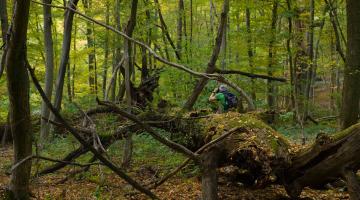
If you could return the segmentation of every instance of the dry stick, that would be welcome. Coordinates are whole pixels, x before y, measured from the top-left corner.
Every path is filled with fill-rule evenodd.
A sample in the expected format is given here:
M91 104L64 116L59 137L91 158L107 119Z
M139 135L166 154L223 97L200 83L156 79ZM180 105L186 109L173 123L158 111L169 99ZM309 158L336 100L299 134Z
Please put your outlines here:
M122 170L96 150L93 146L89 145L78 133L75 128L72 127L59 113L54 107L45 94L38 81L34 73L34 70L30 68L30 64L27 64L28 69L34 84L41 96L43 100L60 123L62 123L67 130L84 146L90 150L100 161L114 172L120 177L130 184L131 185L136 189L152 198L153 199L159 199L158 197L149 190L145 188L138 183L130 177L125 173Z
M164 137L163 137L151 128L148 124L144 123L135 116L127 112L122 110L114 104L109 102L101 102L98 98L97 100L98 104L110 107L117 113L130 120L138 124L155 139L161 143L167 146L175 151L184 155L190 158L195 161L198 161L198 155L185 147L168 139Z
M217 74L210 74L198 72L194 71L183 65L169 61L164 58L163 58L156 53L152 48L145 44L137 40L130 37L123 32L118 30L115 28L105 24L105 23L96 20L70 7L57 6L43 3L32 0L32 2L37 4L50 6L55 8L64 9L68 9L79 15L85 19L86 20L94 23L110 30L120 35L126 39L134 43L147 49L150 54L157 60L165 64L186 72L195 76L205 78L212 80L216 80L227 85L231 87L241 94L244 97L248 104L250 110L254 110L255 108L253 101L250 96L247 95L246 92L239 87L234 83L231 82L221 75Z
M48 161L62 163L64 164L77 166L82 167L86 167L94 165L103 164L98 162L82 164L81 163L71 162L60 160L50 158L36 155L31 155L18 162L14 165L12 166L11 171L13 171L22 164L27 161L33 159L40 159Z
M206 144L196 151L197 154L201 153L207 149L215 145L224 139L229 136L236 131L241 130L246 130L240 127L236 127L225 133L218 138ZM161 185L165 182L170 178L176 174L186 166L191 161L190 159L186 159L182 164L172 171L165 176L159 181L152 186L151 189L154 189Z

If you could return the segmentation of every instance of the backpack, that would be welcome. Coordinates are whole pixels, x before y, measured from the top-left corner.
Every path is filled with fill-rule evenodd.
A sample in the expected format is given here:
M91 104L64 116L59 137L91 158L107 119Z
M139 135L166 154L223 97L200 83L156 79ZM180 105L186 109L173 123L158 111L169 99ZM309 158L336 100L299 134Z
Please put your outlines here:
M228 108L237 107L238 103L238 99L237 96L227 91L223 91L225 92L220 92L224 94L226 101L228 105Z

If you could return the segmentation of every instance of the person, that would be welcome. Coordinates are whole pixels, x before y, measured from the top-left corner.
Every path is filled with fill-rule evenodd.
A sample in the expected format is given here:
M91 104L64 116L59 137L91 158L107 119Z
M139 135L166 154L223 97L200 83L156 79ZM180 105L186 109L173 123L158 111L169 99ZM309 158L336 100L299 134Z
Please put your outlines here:
M214 89L209 98L209 102L211 102L213 106L212 107L213 110L216 110L216 113L222 113L227 112L229 108L228 103L228 102L224 93L228 90L227 89L225 85L220 85L220 86Z

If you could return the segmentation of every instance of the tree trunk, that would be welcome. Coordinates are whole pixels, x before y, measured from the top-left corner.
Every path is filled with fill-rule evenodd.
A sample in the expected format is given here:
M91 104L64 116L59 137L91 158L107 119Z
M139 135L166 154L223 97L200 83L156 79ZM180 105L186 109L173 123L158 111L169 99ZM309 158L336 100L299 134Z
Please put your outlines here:
M252 73L254 73L254 64L253 60L254 54L252 46L252 39L251 20L251 13L248 3L249 5L249 1L247 1L246 12L246 21L247 39L247 44L248 52L247 50L248 56L248 60L251 74ZM255 79L251 79L251 95L253 100L255 101L256 99L256 92L255 83Z
M131 71L133 70L134 66L133 60L132 45L130 41L126 39L124 41L124 62L125 78L126 98L126 102L127 106L131 107L132 103L132 84L130 79L131 77ZM125 32L130 37L132 37L134 29L136 25L136 20L137 10L138 0L133 0L131 6L131 12ZM130 164L132 152L133 145L132 138L132 134L129 134L125 141L124 152L122 163L123 168L124 167L128 167ZM127 111L131 112L131 109Z
M290 91L291 105L291 109L294 109L295 107L295 87L296 70L294 69L293 62L293 55L291 49L291 43L293 35L293 23L292 16L289 16L287 17L288 21L288 37L286 42L286 46L287 50L289 67L290 79L291 88ZM292 12L292 7L291 0L286 0L287 4L287 8L288 12Z
M13 16L12 29L7 48L7 52L5 65L7 68L7 73L8 89L10 104L10 121L11 131L13 135L14 147L14 164L15 164L32 154L32 135L30 115L29 92L29 81L27 69L26 47L27 33L29 14L30 0L24 0L22 1L16 1ZM31 167L31 161L29 160L12 171L10 183L11 196L15 199L29 199L29 182Z
M67 65L67 72L66 70L67 76L66 74L67 83L66 81L67 89L68 101L71 102L73 101L72 93L71 74L71 62L70 59Z
M224 32L225 32L228 17L229 7L229 0L224 0L223 6L223 10L221 16L220 24L219 25L218 32L212 54L206 70L206 73L212 73L216 70L216 66L215 65L219 55L221 47ZM196 84L196 85L191 95L187 101L184 106L184 109L189 110L191 110L197 99L201 93L206 84L207 84L208 80L207 78L201 78Z
M183 33L183 20L185 12L184 7L184 1L182 0L178 0L178 12L177 29L177 50L180 57L182 56L182 51Z
M1 23L2 39L4 43L6 40L6 36L8 29L8 24L7 7L7 0L0 0L0 17Z
M47 97L51 100L52 96L53 85L54 67L54 52L52 32L52 20L51 7L49 6L44 5L43 7L44 19L44 34L45 52L45 56L46 56L45 60L46 64L45 79L45 93ZM42 120L41 118L40 145L42 146L44 145L44 141L48 138L49 135L50 125L46 119L48 119L50 114L50 111L45 102L42 102L41 109L41 114ZM43 0L43 3L47 4L51 4L53 0Z
M87 46L88 50L89 48L88 59L89 78L89 82L90 92L93 94L95 94L95 54L93 49L94 47L94 36L92 28L92 24L91 22L87 22L86 25L86 30ZM90 9L92 8L92 0L82 0L85 9L85 13L87 16L91 16L90 11L91 13Z
M0 0L0 19L1 23L2 39L3 43L7 42L6 41L6 37L8 30L8 23L7 6L7 0ZM6 52L5 49L4 49L1 61L0 62L0 79L2 75L5 68L4 64L5 60L5 56Z
M348 36L347 43L346 64L344 74L344 80L342 100L341 117L341 124L342 130L358 122L359 114L359 110L360 92L359 88L360 78L360 28L360 1L356 0L347 0L347 38Z
M218 200L217 188L218 186L217 182L218 182L217 174L217 170L219 159L220 154L219 153L219 149L216 147L203 154L201 159L202 161L201 165L202 175L202 200Z
M343 173L343 175L347 184L347 188L350 195L350 200L359 200L360 198L360 186L359 181L355 172L351 169L345 169Z
M107 29L105 34L104 55L103 73L103 80L102 87L104 99L106 98L107 79L108 69L109 50L109 30ZM110 4L109 0L107 0L106 3L106 13L105 17L106 21L106 24L109 25L110 19Z
M120 61L121 57L121 51L120 38L117 34L114 38L115 47L113 67L112 69L112 73L115 75L114 80L116 80L110 83L111 90L110 95L107 95L107 98L112 101L115 101L116 95L116 81L117 79L118 80L117 76L116 67ZM115 3L114 17L115 19L115 26L117 30L121 30L120 11L120 0L116 0ZM121 83L120 79L119 82L119 88L121 84ZM121 77L118 78L121 79Z
M159 17L159 18L161 24L161 28L164 35L170 44L174 51L176 56L177 60L180 60L181 58L180 54L175 45L175 44L171 38L170 34L169 33L168 28L166 24L162 14L160 5L158 0L154 0L155 4L156 4Z
M60 63L59 70L56 82L56 89L55 94L54 105L57 110L60 110L61 108L62 99L63 95L64 79L65 79L66 69L68 64L70 51L71 38L73 21L74 14L75 13L70 10L66 10L65 12L64 27L64 33L62 46L62 50ZM76 6L79 0L69 0L67 4L73 9L76 9ZM50 118L54 119L54 116Z
M276 40L276 25L278 18L278 7L279 3L278 0L274 0L273 3L272 13L271 28L271 36L269 44L269 49L268 74L269 76L273 76L274 68L273 70L273 65L276 64L275 58L275 53L274 44ZM271 80L268 80L267 85L267 97L268 105L270 110L275 110L276 108L276 102L275 87Z

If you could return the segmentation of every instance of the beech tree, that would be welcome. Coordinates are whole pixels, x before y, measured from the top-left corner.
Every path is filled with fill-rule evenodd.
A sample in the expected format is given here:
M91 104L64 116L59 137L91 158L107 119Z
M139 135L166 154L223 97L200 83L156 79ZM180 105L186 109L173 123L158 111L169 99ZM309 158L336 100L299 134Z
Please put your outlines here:
M28 65L26 44L27 38L27 32L29 17L30 0L25 0L21 1L15 1L12 22L12 29L9 33L6 45L7 54L6 55L5 64L7 73L8 89L10 104L10 125L13 138L14 157L13 162L15 164L21 161L32 154L32 134L30 115L29 90L29 79L27 69ZM31 168L31 162L30 160L23 163L18 167L12 171L10 183L10 198L20 200L30 199L29 183Z
M344 79L341 115L341 124L342 130L358 122L360 110L360 91L358 88L360 81L360 62L359 58L360 54L360 22L359 18L360 14L360 2L355 0L346 0L347 20L347 44L346 61Z

